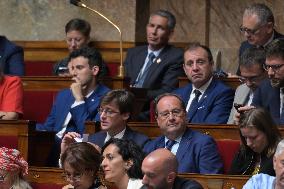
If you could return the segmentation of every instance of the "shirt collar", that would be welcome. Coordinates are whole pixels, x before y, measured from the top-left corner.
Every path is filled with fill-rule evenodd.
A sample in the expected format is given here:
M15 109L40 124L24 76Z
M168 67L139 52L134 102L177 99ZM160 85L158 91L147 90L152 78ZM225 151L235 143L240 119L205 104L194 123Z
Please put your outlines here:
M154 51L153 51L148 48L148 53L149 55L152 51L154 53L155 57L158 57L161 52L164 48L164 47L158 50Z
M265 47L271 42L273 41L275 33L274 34L274 30L272 34L272 35L268 41L263 45Z
M112 137L107 131L107 137L106 135L105 142L106 142L112 138L122 139L126 130L126 126L123 130L114 136Z
M213 77L211 77L204 85L197 89L201 92L202 96L212 81ZM196 89L198 88L194 87L194 84L193 86L192 84L193 88L192 92Z

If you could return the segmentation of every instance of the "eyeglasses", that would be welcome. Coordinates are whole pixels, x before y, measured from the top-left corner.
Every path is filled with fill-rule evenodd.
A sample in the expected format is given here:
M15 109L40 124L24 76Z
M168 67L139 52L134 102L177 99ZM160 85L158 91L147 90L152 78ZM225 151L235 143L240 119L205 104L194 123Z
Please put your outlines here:
M240 27L240 32L245 33L245 32L249 35L256 35L259 30L266 25L264 24L255 29L251 29L241 26Z
M66 172L65 171L62 175L64 179L68 182L72 181L76 182L80 182L81 178L82 177L84 173L79 173L71 174Z
M249 81L253 83L257 82L258 81L259 81L262 76L263 75L257 75L259 76L245 77L239 77L239 81L242 83L245 83Z
M277 72L284 64L280 64L272 65L263 64L263 66L264 70L269 71L270 67L273 71L273 72Z
M110 109L106 108L107 109L99 108L98 107L98 112L101 116L102 112L103 114L104 112L107 117L111 117L118 113L119 113L121 112L114 111Z
M184 111L185 110L179 109L174 109L170 111L166 111L158 113L158 115L163 119L165 119L170 118L168 117L172 114L173 117L181 117L183 115Z
M5 179L8 174L8 172L4 175L0 175L0 182L4 182Z

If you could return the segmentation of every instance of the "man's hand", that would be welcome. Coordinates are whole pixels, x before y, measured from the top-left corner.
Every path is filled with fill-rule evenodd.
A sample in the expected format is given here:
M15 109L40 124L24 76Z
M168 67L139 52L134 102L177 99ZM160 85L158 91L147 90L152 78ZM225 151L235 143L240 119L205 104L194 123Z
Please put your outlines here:
M234 118L234 124L239 125L240 121L240 117L243 112L256 108L253 106L243 106L238 108L238 112L235 113Z
M73 79L75 82L71 84L70 88L75 99L75 101L83 101L84 99L84 97L82 91L82 86L80 81L75 77L73 77Z
M67 132L69 133L65 134L62 140L61 145L61 151L60 155L63 154L70 144L75 142L75 139L73 139L79 137L79 138L82 136L78 133L74 132Z

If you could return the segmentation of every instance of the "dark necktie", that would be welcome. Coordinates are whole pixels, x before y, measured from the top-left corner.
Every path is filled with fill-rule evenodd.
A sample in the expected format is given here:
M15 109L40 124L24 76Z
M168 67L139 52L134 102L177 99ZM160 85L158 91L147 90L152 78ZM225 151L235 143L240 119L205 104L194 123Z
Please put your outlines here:
M284 125L284 88L281 88L280 90L282 97L282 101L280 102L282 105L280 117L280 125Z
M190 120L192 116L198 106L198 100L201 94L202 93L198 90L196 89L192 92L194 92L195 96L191 103L191 104L188 110L188 117Z
M142 88L143 84L148 72L149 67L151 66L154 61L155 57L154 53L152 51L148 56L148 62L147 62L143 72L142 73L142 68L141 71L140 70L139 74L136 80L136 84L134 86L138 88Z
M166 143L166 144L165 148L169 150L170 152L172 148L172 146L177 142L174 140L168 140Z

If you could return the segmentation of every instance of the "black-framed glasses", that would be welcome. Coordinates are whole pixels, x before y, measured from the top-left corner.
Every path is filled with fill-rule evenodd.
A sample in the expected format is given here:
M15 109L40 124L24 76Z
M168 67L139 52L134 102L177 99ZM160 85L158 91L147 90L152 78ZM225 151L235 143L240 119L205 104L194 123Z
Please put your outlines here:
M121 113L117 111L114 111L108 108L104 109L102 108L98 108L98 112L101 116L102 112L103 114L104 112L107 117L111 117L118 113Z
M2 175L0 175L0 182L4 182L5 179L8 174L8 171L6 174Z
M158 113L157 112L158 116L159 116L163 119L165 119L169 118L172 113L172 116L176 117L180 117L184 114L184 110L180 109L174 109L170 111L166 111Z
M275 72L279 70L284 64L280 64L272 65L263 64L263 66L264 70L269 71L270 67L273 71L274 72Z
M84 174L85 173L79 173L71 174L67 172L63 172L62 175L64 179L68 182L74 181L75 182L80 182L81 178Z
M257 82L258 81L259 81L262 76L263 75L257 75L259 76L245 77L239 77L239 81L242 83L245 83L249 81L253 83Z
M240 26L240 32L245 33L245 32L250 35L254 35L257 34L257 33L261 28L265 26L265 24L262 25L257 28L253 29L250 29L242 26Z

